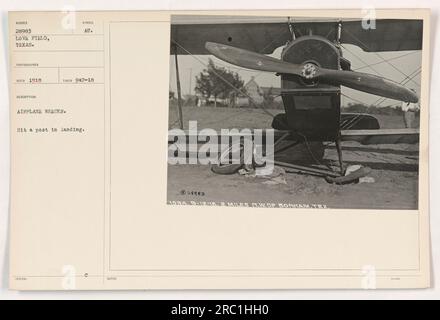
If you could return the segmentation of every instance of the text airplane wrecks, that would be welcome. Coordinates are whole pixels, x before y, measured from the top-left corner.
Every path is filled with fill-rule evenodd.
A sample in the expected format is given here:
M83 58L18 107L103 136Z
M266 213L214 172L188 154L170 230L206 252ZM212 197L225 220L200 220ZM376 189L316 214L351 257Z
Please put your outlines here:
M272 122L274 141L270 140L269 129L259 130L254 127L251 131L230 134L232 142L213 138L213 134L202 134L192 131L170 132L169 145L169 157L176 157L179 152L185 152L185 157L191 157L195 150L191 145L191 141L197 144L216 143L219 150L211 147L203 149L210 160L212 172L223 174L230 174L249 167L257 168L262 166L261 161L285 168L286 172L293 172L324 177L327 182L341 184L355 182L370 173L368 166L360 166L347 172L347 166L344 162L342 141L353 141L363 145L382 145L415 144L419 143L419 129L408 126L404 128L381 128L379 119L374 114L341 112L341 86L385 98L401 101L403 106L418 106L419 98L416 92L404 85L406 81L397 82L382 76L352 71L351 61L342 56L345 44L357 45L365 52L418 51L422 49L423 20L385 19L375 21L374 28L367 28L361 20L268 18L205 16L175 16L171 29L171 54L175 55L178 121L182 130L185 113L182 103L178 64L178 55L189 55L201 62L200 55L211 55L231 65L245 69L272 73L282 78L280 91L284 112L273 115ZM279 161L275 155L290 148L296 152L309 154L308 161L296 161L297 155L285 161ZM325 146L334 143L338 160L337 170L323 160ZM237 88L227 79L222 79L239 94L250 97L244 88ZM280 59L268 56L282 46ZM262 103L253 103L264 111L268 108ZM249 147L245 141L248 136L253 141ZM191 139L191 135L198 135L198 139ZM263 136L256 139L256 133ZM182 141L186 141L186 146L182 146ZM267 148L269 142L273 148ZM234 140L235 135L241 136Z

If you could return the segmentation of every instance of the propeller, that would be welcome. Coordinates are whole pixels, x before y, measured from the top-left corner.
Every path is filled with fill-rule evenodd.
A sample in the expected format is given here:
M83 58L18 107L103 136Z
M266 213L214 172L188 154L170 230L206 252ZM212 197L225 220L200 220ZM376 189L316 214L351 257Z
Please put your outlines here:
M258 53L226 45L206 41L205 48L212 54L220 59L235 65L246 68L256 70L296 75L308 80L319 80L325 83L343 86L384 97L402 101L415 103L418 102L418 97L415 92L391 80L370 74L351 71L337 70L322 68L312 63L307 63L300 65L287 62Z

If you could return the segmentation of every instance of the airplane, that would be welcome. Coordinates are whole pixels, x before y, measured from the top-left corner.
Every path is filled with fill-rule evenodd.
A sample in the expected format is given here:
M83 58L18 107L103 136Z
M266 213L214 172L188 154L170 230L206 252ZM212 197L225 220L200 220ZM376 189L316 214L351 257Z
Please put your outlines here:
M360 19L344 20L316 20L281 18L264 18L258 23L248 17L226 17L216 16L206 17L186 17L174 22L171 27L171 54L175 54L177 67L177 55L183 54L198 55L209 54L231 64L247 69L269 72L281 76L281 94L285 112L274 117L271 125L276 131L275 147L285 140L292 141L291 146L314 141L335 143L339 162L339 172L325 170L289 163L275 162L296 172L323 176L330 183L347 183L355 181L369 172L369 168L362 168L346 176L343 160L341 141L356 141L363 144L402 143L419 143L419 129L380 129L379 122L373 115L363 114L341 114L341 86L384 97L410 103L420 102L417 94L403 85L383 77L351 70L351 62L342 56L341 45L346 44L355 44L367 52L414 50L422 50L423 20L381 19L375 21L375 29L367 29ZM212 167L213 172L226 174L236 172L241 165L227 164L217 164ZM283 46L281 60L268 56L277 48Z

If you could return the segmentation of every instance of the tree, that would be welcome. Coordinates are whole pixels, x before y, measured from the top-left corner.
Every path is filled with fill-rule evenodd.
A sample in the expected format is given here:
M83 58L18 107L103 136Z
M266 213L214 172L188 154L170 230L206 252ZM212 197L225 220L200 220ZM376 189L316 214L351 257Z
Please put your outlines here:
M209 59L208 66L196 78L196 82L195 91L208 100L213 96L215 106L217 106L217 99L228 99L230 105L235 103L235 99L239 90L243 90L244 83L236 72L230 71L223 67L217 67L211 59Z
M273 94L273 87L271 86L267 91L263 91L262 96L263 96L263 100L266 105L272 105L274 101L275 98Z

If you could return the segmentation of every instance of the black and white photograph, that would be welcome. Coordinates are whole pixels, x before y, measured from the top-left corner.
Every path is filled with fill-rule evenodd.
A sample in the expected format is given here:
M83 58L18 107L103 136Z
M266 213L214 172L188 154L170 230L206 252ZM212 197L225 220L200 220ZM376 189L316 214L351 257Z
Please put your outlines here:
M170 52L168 162L167 203L173 205L195 205L279 208L401 209L418 210L419 158L419 139L421 96L422 55L423 21L408 19L376 19L373 13L366 12L364 19L264 16L173 15L171 21Z
M437 58L440 45L437 18L440 6L425 0L396 3L351 0L334 3L313 0L289 2L246 1L165 3L144 2L108 4L79 0L67 8L44 0L35 8L23 0L3 5L3 103L0 108L3 163L1 167L0 244L0 299L170 299L159 306L163 319L236 317L279 318L286 313L265 300L342 299L426 299L439 298L439 229L436 192L439 179L437 136L440 126Z

